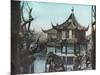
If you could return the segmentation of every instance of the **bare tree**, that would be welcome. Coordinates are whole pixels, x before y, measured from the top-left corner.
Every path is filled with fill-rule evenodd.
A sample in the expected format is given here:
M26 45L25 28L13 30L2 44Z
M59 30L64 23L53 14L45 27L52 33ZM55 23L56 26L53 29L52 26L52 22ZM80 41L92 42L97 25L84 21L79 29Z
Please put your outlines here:
M24 27L26 32L27 31L30 32L30 30L31 22L35 19L33 18L31 12L32 14L32 8L29 7L28 3L26 3L28 8L28 9L25 10L28 12L28 16L29 16L28 20L25 20L24 14L23 13L25 2L23 2L21 9L21 16L24 23L21 25L21 29L22 28ZM28 25L28 30L26 27L27 23Z

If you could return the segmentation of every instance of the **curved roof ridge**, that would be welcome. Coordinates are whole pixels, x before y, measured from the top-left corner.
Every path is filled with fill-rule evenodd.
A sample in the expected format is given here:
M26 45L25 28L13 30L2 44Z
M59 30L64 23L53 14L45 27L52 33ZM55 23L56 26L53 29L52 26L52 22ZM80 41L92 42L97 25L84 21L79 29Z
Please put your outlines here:
M62 24L58 25L55 26L58 27L67 26L68 25L70 20L72 20L72 21L75 27L76 26L78 28L87 28L85 27L78 22L73 12L72 12L68 18L67 17L67 21L66 19Z

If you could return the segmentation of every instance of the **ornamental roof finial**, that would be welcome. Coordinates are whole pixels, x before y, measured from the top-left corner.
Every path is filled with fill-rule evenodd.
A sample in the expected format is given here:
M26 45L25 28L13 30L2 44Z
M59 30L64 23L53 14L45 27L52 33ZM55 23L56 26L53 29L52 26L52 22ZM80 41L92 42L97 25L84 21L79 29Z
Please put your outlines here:
M72 14L74 11L74 7L72 7Z

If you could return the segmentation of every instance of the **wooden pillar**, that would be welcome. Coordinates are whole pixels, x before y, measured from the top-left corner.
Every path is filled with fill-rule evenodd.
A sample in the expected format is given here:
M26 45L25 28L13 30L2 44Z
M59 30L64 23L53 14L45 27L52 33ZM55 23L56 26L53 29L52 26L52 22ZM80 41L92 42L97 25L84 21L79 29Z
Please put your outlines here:
M57 50L55 45L55 53L55 55L57 51L56 50Z
M79 56L80 54L80 43L78 43L79 47Z
M34 73L34 64L32 62L31 69L31 73ZM34 61L33 60L33 62L34 62Z
M74 42L74 54L76 54L76 44Z
M47 53L47 45L46 47L46 55Z
M67 56L67 42L66 44L66 52L65 52Z
M62 55L62 50L63 46L61 42L61 53Z
M61 46L61 53L62 55L62 50L63 46Z
M45 72L47 72L47 63L45 63Z

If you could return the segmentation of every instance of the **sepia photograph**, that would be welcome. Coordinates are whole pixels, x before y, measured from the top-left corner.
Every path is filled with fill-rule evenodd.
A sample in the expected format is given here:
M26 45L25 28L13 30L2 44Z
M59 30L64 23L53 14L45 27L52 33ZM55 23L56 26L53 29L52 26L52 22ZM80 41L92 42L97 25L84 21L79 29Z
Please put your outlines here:
M11 74L29 74L42 73L61 72L77 71L90 70L95 70L96 68L96 6L94 5L77 4L61 3L44 2L30 1L16 1L12 0L11 3Z

